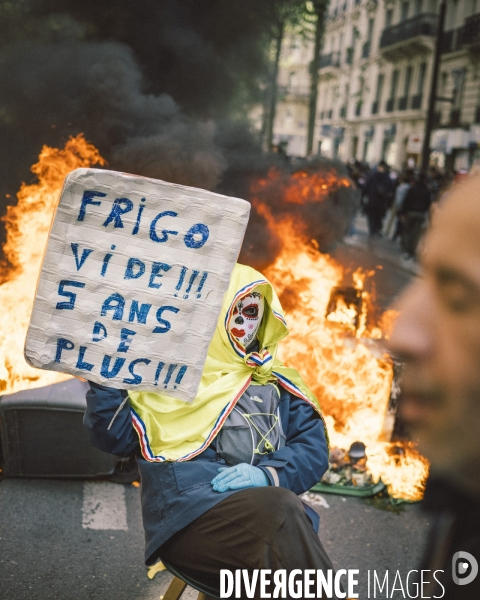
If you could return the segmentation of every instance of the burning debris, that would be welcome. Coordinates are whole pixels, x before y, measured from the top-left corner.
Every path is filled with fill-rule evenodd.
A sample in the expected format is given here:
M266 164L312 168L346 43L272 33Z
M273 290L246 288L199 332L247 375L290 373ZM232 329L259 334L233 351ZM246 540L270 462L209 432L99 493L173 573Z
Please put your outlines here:
M282 343L279 357L286 364L301 364L306 383L318 397L325 414L332 448L332 466L327 477L337 476L358 486L381 480L387 485L392 496L412 500L421 498L429 465L410 443L390 442L391 427L388 423L388 408L393 377L393 366L380 341L389 334L393 313L384 314L378 321L373 316L372 299L363 286L368 274L359 270L347 277L342 267L329 256L320 252L321 243L311 235L316 225L307 216L334 202L328 195L329 188L333 189L333 197L348 198L353 191L349 181L333 171L324 176L319 172L288 177L284 173L276 180L275 187L280 209L276 211L257 194L252 201L258 214L266 215L262 238L276 240L276 250L265 272L281 297L291 332ZM69 378L61 374L33 369L26 364L23 355L23 344L30 314L38 274L51 219L64 178L72 169L104 164L99 152L81 136L69 140L63 150L43 147L38 163L31 168L40 180L35 184L21 186L16 207L10 207L6 218L8 235L4 251L10 266L3 269L0 290L0 306L5 316L3 342L0 350L0 384L2 391L9 393L32 387L43 386ZM253 186L257 191L264 186L261 180ZM306 200L308 210L302 214L300 208ZM313 185L311 196L304 191L309 185Z
M363 311L363 297L362 290L349 285L349 287L336 287L332 289L331 294L326 313L326 319L330 322L337 322L355 331L359 329L360 324Z
M257 194L252 201L257 211L264 214L270 233L275 232L277 239L281 240L281 249L273 263L265 269L265 273L279 293L291 331L280 347L279 358L287 364L302 364L302 372L307 384L317 396L325 414L332 447L347 449L360 439L365 446L368 457L368 470L355 475L357 482L383 480L392 496L412 500L421 499L429 464L415 449L412 444L403 444L406 454L400 458L390 454L391 420L388 409L393 378L393 363L383 347L382 340L390 334L395 311L390 311L377 319L371 296L365 289L365 280L372 275L359 269L350 275L331 257L320 252L318 240L312 239L309 225L284 209L274 213ZM279 180L283 181L290 206L300 206L305 196L304 187L311 180L307 177L297 177L292 185L283 175L277 182L277 196L283 198ZM314 186L313 205L328 202L328 196L323 185L330 186L342 195L343 178L333 172L329 172L321 185ZM260 187L267 185L260 181ZM258 192L258 184L253 191Z
M367 470L367 458L365 445L361 442L354 442L350 447L348 452L343 449L336 447L331 448L329 460L330 464L329 468L323 477L321 482L332 485L351 486L360 488L370 486L374 483L372 475Z

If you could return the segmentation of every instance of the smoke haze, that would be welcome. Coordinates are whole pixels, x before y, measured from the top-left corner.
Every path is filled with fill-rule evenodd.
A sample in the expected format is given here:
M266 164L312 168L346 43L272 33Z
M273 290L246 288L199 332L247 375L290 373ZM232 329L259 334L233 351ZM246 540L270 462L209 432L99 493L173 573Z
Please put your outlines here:
M252 130L247 117L252 105L261 101L268 74L268 48L277 8L289 0L200 0L144 0L140 3L120 0L0 0L0 133L3 143L0 149L0 198L13 197L21 182L33 180L29 170L43 145L62 147L69 136L82 132L107 160L109 168L249 198L251 181L265 174L272 165L282 168L277 156L262 152L258 133ZM244 247L257 244L268 263L278 250L278 241L265 235L265 222L254 211ZM243 252L252 265L256 256Z

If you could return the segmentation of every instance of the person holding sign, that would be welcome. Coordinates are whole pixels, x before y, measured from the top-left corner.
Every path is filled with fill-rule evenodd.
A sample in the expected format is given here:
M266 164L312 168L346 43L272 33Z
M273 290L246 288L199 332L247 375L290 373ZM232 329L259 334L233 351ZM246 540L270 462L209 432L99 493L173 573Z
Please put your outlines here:
M136 456L142 480L142 510L146 539L145 561L148 566L162 558L179 569L218 588L220 569L269 569L276 570L313 569L332 574L333 567L317 535L319 516L297 497L320 480L328 465L327 433L318 401L295 369L286 367L275 357L278 344L288 333L281 305L273 287L260 273L247 266L235 265L209 349L197 396L190 404L167 395L141 391L129 392L91 382L84 421L95 447L118 456ZM345 597L339 584L330 597Z

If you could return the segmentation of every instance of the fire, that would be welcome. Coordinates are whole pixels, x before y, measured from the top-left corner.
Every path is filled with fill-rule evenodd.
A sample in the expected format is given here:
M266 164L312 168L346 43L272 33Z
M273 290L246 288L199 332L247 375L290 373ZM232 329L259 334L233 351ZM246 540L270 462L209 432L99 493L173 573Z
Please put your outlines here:
M2 266L0 274L2 282L0 286L0 310L4 317L3 322L2 343L0 347L0 392L12 393L20 390L48 385L69 379L71 376L32 368L26 362L23 355L23 347L35 293L35 289L51 222L65 176L73 169L106 163L93 145L87 143L82 134L70 139L63 150L43 146L38 161L31 169L38 179L38 183L30 185L22 184L17 196L19 203L15 206L9 206L5 217L7 236L7 240L3 248L6 261Z
M366 445L369 471L376 482L380 477L393 497L414 500L422 498L424 484L428 471L428 463L415 449L411 443L390 443L392 421L387 412L393 380L393 365L381 345L381 339L389 336L396 313L392 310L385 312L375 323L372 300L364 289L364 280L374 272L364 273L359 269L348 279L342 267L328 255L320 253L316 242L305 238L303 224L285 215L275 215L261 200L261 188L268 185L268 179L259 184L255 184L255 209L266 218L269 228L283 240L283 248L273 264L265 272L277 290L291 326L291 333L281 344L279 358L286 363L301 369L302 376L319 399L325 414L331 445L346 449L355 441L361 441ZM303 173L287 186L290 202L300 202L307 197L311 181L307 174ZM318 174L312 178L316 201L322 200L319 194L324 184ZM299 191L298 200L291 198L295 190ZM343 185L340 177L334 185Z
M352 183L347 177L339 177L335 171L331 170L327 171L323 169L321 174L315 172L309 173L306 171L298 171L290 175L272 168L266 178L258 180L253 187L253 194L255 195L263 189L275 187L278 185L283 186L283 201L295 204L301 204L319 202L323 201L335 188L344 187L351 187Z
M292 177L272 170L267 179L256 182L253 192L255 209L265 217L269 228L283 241L282 250L266 273L278 291L292 328L290 336L281 344L281 360L300 368L305 380L321 401L326 417L332 445L348 449L352 442L359 440L367 445L368 467L374 479L383 478L393 496L414 500L421 497L429 466L412 445L389 442L387 411L393 375L393 365L378 342L389 335L395 315L394 311L387 311L378 320L372 317L372 302L364 288L365 278L373 274L357 270L348 281L341 266L328 255L320 253L317 241L308 239L305 223L283 211L276 215L260 200L262 191L275 182L275 194L281 189L283 206L323 202L331 192L352 185L348 179L337 176L334 172L318 173L297 172ZM1 271L0 304L4 318L3 342L0 348L0 391L7 393L56 383L70 377L54 372L32 369L23 358L23 346L35 292L35 287L52 217L65 176L75 168L106 164L97 149L79 135L70 139L63 150L44 147L32 171L38 176L38 183L20 186L17 206L8 208L6 217L7 241L4 247L6 262Z

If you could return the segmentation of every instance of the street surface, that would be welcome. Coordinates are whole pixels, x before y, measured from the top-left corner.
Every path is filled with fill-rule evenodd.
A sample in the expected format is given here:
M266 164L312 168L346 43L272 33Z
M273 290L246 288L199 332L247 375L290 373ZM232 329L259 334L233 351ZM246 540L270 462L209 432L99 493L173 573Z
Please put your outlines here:
M0 484L0 600L159 600L172 576L165 572L158 573L153 580L148 580L143 562L143 533L140 508L140 489L133 486L97 481L80 481L4 479ZM399 513L379 509L360 499L324 494L322 498L328 506L312 505L321 515L321 539L336 568L360 569L359 586L360 598L367 598L367 569L376 570L383 581L386 569L392 579L398 569L404 582L410 569L416 568L428 522L418 505L408 505ZM190 589L183 596L188 600L196 598L196 592ZM387 597L377 591L377 598ZM393 598L403 598L401 593Z
M100 481L27 479L2 479L0 483L0 600L159 600L172 576L166 572L160 572L150 581L143 563L144 541L140 505L140 491L139 487ZM409 571L417 567L429 522L418 504L404 505L399 512L379 508L377 504L361 499L324 494L313 506L321 516L320 537L336 568L360 570L358 591L361 598L408 598L400 590L387 596L385 592L367 595L367 572L375 570L381 581L389 571L390 587L398 569L404 585ZM337 246L332 255L344 265L370 269L382 265L375 278L377 301L385 309L419 269L412 261L403 261L395 245L384 238L370 243L366 238L364 219L357 217L354 234ZM183 597L187 600L196 598L196 593L188 588Z

